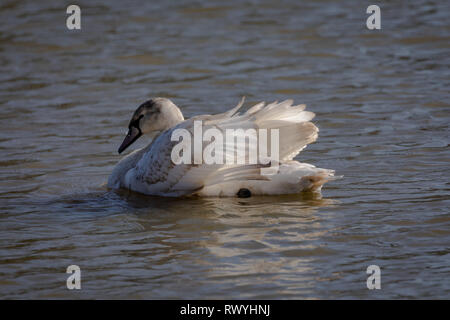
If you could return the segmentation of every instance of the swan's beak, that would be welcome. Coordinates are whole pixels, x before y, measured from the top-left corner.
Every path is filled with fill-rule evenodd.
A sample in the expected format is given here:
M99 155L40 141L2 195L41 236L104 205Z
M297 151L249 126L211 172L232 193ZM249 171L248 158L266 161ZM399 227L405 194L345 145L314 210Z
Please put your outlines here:
M141 130L138 128L131 126L133 127L130 127L128 132L121 145L118 150L118 152L119 154L123 152L126 148L136 141L142 134Z

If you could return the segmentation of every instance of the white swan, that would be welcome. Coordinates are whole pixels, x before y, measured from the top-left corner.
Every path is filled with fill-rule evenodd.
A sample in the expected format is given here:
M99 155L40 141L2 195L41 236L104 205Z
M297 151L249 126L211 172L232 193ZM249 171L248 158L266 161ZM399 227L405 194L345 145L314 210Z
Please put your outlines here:
M306 191L319 191L325 182L336 179L333 170L316 168L312 165L292 160L307 144L315 141L318 136L318 129L310 120L315 116L312 112L304 111L305 105L292 105L293 100L287 100L279 103L275 102L267 105L263 102L257 104L244 113L236 113L242 105L243 100L234 108L222 114L197 116L186 120L177 106L167 98L154 98L138 106L129 123L129 131L119 149L119 154L143 134L153 134L153 140L148 146L130 153L116 165L108 180L108 187L113 189L124 188L150 195L171 196L197 195L204 196L237 196L291 194ZM227 129L279 129L279 165L274 172L262 174L261 168L268 167L261 164L174 164L171 157L172 149L179 141L172 141L171 136L175 129L183 128L193 133L194 120L202 120L204 130L213 127L223 132Z

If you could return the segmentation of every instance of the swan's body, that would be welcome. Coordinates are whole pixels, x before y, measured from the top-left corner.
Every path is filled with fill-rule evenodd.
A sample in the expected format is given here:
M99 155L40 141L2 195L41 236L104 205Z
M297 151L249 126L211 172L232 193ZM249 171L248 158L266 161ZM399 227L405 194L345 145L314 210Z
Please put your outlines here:
M142 134L158 131L161 132L148 146L130 153L119 162L109 177L108 184L109 188L125 188L149 195L172 196L198 195L203 196L236 196L242 189L247 190L253 195L291 194L306 191L319 191L325 182L335 179L333 170L316 168L312 165L292 160L305 146L317 139L318 128L310 121L314 116L313 112L304 111L305 105L292 106L292 100L266 105L259 103L242 114L236 114L237 110L242 106L242 102L230 111L216 115L203 115L184 120L182 113L169 99L156 98L140 106L134 114L129 126L129 132L118 152L122 151ZM207 128L215 128L224 131L228 129L279 129L279 167L262 173L261 168L268 167L260 164L174 164L171 157L172 149L179 141L172 141L171 137L174 130L182 128L193 133L195 120L202 120L204 132ZM248 148L252 148L251 141Z

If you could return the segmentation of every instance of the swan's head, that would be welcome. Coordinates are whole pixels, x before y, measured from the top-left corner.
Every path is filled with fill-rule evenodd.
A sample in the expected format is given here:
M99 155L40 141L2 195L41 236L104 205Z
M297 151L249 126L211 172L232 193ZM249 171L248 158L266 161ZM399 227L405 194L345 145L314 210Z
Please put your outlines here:
M154 98L147 101L139 106L134 113L129 123L128 132L126 136L118 150L119 154L125 150L129 146L133 143L141 136L145 134L160 132L168 129L183 121L184 117L178 107L171 101L165 98Z

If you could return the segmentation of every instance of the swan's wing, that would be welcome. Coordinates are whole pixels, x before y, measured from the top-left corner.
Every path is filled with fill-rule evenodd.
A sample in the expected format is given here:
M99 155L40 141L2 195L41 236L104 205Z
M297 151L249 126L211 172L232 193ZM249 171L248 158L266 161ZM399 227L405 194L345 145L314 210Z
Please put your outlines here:
M138 187L140 191L151 194L178 195L195 193L206 186L233 180L268 180L267 176L261 175L260 169L269 165L249 163L248 155L257 153L258 143L247 136L246 129L279 129L279 160L290 160L309 143L316 141L318 128L309 121L315 116L312 112L304 111L305 105L293 106L291 100L287 100L280 103L275 102L266 106L262 103L257 104L241 115L236 112L242 105L243 101L236 107L227 112L216 115L205 115L192 118L183 122L158 136L136 166L133 179L141 182L145 187ZM204 132L208 129L215 129L222 133L223 139L223 155L223 164L209 164L203 163L195 164L192 157L189 164L182 163L177 165L172 161L172 149L181 142L171 140L173 132L177 129L186 129L194 138L194 121L202 120L202 131ZM246 156L244 164L226 163L231 154L234 160L235 151L240 148L244 148ZM234 142L226 139L227 129L235 129L234 135L238 138ZM204 150L212 142L208 141L202 144ZM244 145L238 143L243 141ZM147 187L151 189L142 190Z
M317 139L319 130L310 120L314 119L315 113L308 111L304 111L307 105L293 105L293 100L286 100L279 103L275 102L267 105L263 102L261 102L248 109L244 114L236 114L237 108L232 109L233 113L227 117L215 118L211 119L207 124L216 125L224 130L231 128L246 128L265 129L269 130L274 129L279 129L279 157L280 161L292 160L295 156L309 144L313 142ZM240 107L243 101L237 106Z
M171 158L172 150L179 141L171 141L172 132L177 128L189 127L191 121L187 120L173 128L162 133L154 140L137 164L133 173L129 178L130 183L136 180L139 185L134 188L144 193L156 195L161 194L165 195L172 190L173 186L177 184L180 179L190 170L194 168L194 165L184 164L176 165ZM186 194L195 192L195 190L202 187L201 183L193 182L185 192Z
M158 195L171 195L175 196L192 194L202 189L204 186L216 183L241 179L250 180L266 180L267 178L261 176L259 169L266 166L258 164L237 165L194 163L193 154L190 163L185 163L175 164L172 160L172 151L175 146L181 142L177 140L172 141L172 134L177 129L184 129L191 133L192 138L194 131L194 121L206 119L203 115L189 119L171 129L164 132L158 136L136 165L134 171L128 178L126 184L132 184L131 188L144 193ZM204 141L203 148L205 148L208 143ZM204 126L203 130L212 127Z

